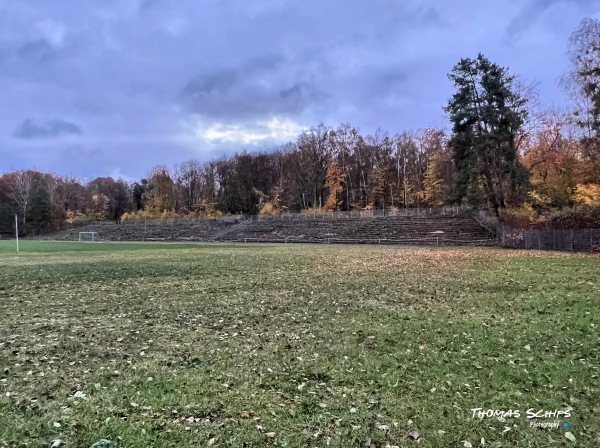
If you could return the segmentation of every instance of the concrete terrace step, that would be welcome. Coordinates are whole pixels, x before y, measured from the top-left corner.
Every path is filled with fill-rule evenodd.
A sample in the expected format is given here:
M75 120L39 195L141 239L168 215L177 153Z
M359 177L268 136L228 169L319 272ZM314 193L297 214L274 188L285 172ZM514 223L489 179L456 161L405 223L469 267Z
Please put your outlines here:
M223 240L229 241L314 242L378 242L383 241L387 244L397 243L416 244L454 244L497 245L497 240L489 232L478 224L474 219L462 217L379 217L363 219L344 219L293 221L274 219L249 223L238 231L229 232Z
M332 219L268 219L255 221L183 220L179 221L127 222L120 225L113 223L98 223L53 234L50 239L78 240L79 231L94 231L98 233L100 240L109 241L245 241L278 242L318 242L388 244L469 245L498 245L496 238L473 219L462 216L417 216L407 217L346 218Z

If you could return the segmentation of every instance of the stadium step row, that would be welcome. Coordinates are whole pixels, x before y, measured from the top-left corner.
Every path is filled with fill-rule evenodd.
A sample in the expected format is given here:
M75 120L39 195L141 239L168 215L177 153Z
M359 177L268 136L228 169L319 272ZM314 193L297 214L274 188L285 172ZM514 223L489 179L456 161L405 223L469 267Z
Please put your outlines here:
M454 217L441 216L436 217L397 217L351 218L320 220L287 220L270 218L269 220L228 222L216 220L176 221L159 225L155 224L149 225L142 222L132 222L120 225L101 223L64 231L50 236L51 239L70 240L78 240L79 231L98 232L99 240L110 241L262 241L315 242L376 242L383 241L387 244L449 244L498 245L498 240L472 218L460 216Z

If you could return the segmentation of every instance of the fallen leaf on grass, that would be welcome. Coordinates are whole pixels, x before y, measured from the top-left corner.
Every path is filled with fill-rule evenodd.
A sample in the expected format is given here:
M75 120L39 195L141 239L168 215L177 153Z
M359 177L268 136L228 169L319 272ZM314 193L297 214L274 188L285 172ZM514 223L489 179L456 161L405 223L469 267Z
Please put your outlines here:
M570 432L567 432L564 434L565 438L566 438L572 442L575 442L576 440L575 436Z
M81 391L77 391L73 396L74 398L78 398L85 399L87 397L85 393Z
M100 439L100 440L93 444L90 448L103 448L107 447L112 443L110 440L106 439Z
M417 431L412 431L408 434L413 440L418 441L420 438L420 433Z

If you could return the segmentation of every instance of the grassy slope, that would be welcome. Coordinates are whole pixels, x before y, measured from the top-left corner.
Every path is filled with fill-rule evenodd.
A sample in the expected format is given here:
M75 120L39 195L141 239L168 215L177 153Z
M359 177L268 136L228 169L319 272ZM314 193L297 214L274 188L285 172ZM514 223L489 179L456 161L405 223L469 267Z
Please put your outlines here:
M141 447L184 446L326 446L418 446L407 434L418 430L422 447L481 446L511 447L600 446L600 285L599 257L465 248L459 249L286 245L82 244L24 241L20 257L11 253L14 243L0 242L0 446L49 446L51 440L61 438L71 447L86 447L102 437L113 441L113 446ZM504 420L471 418L471 408L520 409L561 409L572 406L571 430L578 442L569 442L561 430L531 429L526 417ZM73 397L78 390L86 397Z

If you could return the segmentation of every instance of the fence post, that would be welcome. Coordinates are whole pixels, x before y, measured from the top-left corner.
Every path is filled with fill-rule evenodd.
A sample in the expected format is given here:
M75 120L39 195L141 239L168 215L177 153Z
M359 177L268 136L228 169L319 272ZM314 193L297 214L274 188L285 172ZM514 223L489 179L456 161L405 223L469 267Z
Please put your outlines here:
M593 244L593 229L590 229L590 252L594 253L592 252L594 251Z
M571 251L575 250L574 249L574 233L572 228L571 230Z
M555 231L553 228L552 232L553 236L553 250L556 250L556 244Z
M538 231L538 250L541 250L541 233L542 232Z

